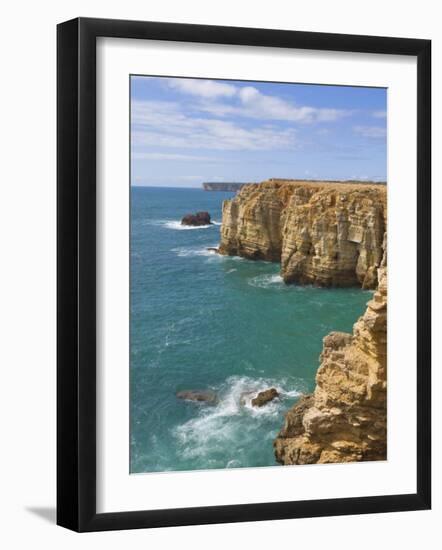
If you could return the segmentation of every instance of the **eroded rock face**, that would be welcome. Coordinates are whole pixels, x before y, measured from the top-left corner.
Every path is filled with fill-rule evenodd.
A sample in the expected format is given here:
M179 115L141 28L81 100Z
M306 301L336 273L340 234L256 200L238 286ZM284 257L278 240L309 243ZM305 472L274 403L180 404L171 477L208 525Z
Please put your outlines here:
M270 180L254 186L244 186L234 198L224 202L219 253L281 262L281 274L285 282L309 283L324 286L361 286L368 289L377 289L363 316L355 323L352 334L333 332L324 338L314 393L302 397L286 415L284 425L274 443L276 460L283 464L303 464L345 462L386 459L386 368L387 324L386 187L382 185L327 182L309 182Z
M354 325L353 334L332 332L324 338L320 364L316 377L316 387L313 394L302 397L286 415L284 425L274 443L276 460L283 464L301 464L385 460L387 454L386 439L386 386L387 322L387 278L386 255L378 271L379 286L372 300L368 302L366 312Z
M239 255L247 258L281 262L281 274L285 282L295 282L303 284L316 284L322 286L345 286L360 285L364 288L377 288L377 270L381 263L383 238L386 227L386 189L385 185L317 182L297 182L277 180L270 180L260 184L244 186L234 198L224 202L219 252L228 255Z
M211 218L209 212L198 212L195 214L186 214L182 219L180 224L190 226L194 226L211 225Z

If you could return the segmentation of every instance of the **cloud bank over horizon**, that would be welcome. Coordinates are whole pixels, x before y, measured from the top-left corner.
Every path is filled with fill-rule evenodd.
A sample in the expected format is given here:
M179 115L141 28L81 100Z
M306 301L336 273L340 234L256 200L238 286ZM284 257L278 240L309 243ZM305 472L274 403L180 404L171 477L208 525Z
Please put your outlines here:
M386 180L386 89L370 88L214 80L202 79L131 76L131 141L132 185L199 187L203 181L258 181L273 177L317 179L355 179Z

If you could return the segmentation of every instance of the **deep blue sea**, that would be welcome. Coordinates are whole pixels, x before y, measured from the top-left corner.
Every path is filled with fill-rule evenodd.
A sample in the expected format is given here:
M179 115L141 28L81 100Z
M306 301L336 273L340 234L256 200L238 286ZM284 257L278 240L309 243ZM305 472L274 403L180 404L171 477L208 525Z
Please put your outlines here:
M351 331L354 323L363 312L372 292L356 289L324 289L284 284L279 275L279 264L250 261L235 257L226 257L209 252L206 248L218 245L222 202L234 194L193 189L151 188L133 187L131 191L131 327L130 396L131 438L130 459L131 473L276 465L273 453L272 442L283 423L283 415L302 392L312 391L324 335L333 330ZM242 394L272 387L280 391L282 398L259 409L240 403ZM219 404L213 406L178 400L175 395L177 391L186 389L211 389L219 393ZM217 225L200 228L184 228L179 224L183 214L207 210Z

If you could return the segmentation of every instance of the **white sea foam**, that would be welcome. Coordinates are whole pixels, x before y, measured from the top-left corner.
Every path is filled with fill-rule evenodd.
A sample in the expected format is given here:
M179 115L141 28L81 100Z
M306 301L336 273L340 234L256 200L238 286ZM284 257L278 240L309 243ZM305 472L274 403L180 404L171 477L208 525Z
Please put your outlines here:
M278 274L266 274L264 275L260 275L253 277L248 280L249 285L257 288L270 289L268 288L275 289L282 289L287 288L283 281L282 277Z
M209 247L184 247L174 248L170 250L178 255L176 256L182 257L203 256L207 257L220 256L215 250L211 250L208 248L217 248L216 244Z
M302 392L301 392L298 390L293 390L289 391L282 392L285 396L295 398L300 396Z
M182 225L180 221L169 221L162 224L169 229L178 230L192 230L205 229L213 227L213 225L211 224L202 225L198 226L192 226Z
M199 226L192 226L182 225L180 220L148 220L144 222L143 221L142 225L150 225L161 226L169 229L176 230L195 230L212 228L220 224L218 222Z
M218 253L216 249L218 248L218 242L217 244L195 247L180 247L172 248L171 252L175 253L178 257L194 257L196 256L205 257L208 259L205 261L225 261L229 262L234 261L234 262L241 261L249 261L242 257L238 256L229 256ZM238 270L235 267L225 272L228 274Z
M191 459L209 458L223 452L231 446L233 452L236 445L241 448L248 444L246 439L250 438L250 444L256 443L256 430L260 428L261 422L267 422L271 419L281 417L287 408L287 399L292 399L300 395L301 391L293 387L285 380L279 380L235 376L227 379L225 383L219 388L211 388L218 391L220 402L215 406L206 406L199 409L196 417L175 428L172 434L177 438L183 457ZM259 408L251 405L251 400L258 392L275 386L281 397ZM226 467L236 467L241 464L237 459L227 462Z

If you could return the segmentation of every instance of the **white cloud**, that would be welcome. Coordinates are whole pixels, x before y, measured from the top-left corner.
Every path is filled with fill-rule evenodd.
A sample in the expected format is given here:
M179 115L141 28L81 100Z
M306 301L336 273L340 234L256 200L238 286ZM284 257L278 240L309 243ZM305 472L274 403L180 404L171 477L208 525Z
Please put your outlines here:
M298 106L276 96L264 94L252 86L239 87L232 84L212 80L186 79L172 79L165 80L169 87L184 93L199 97L203 102L195 107L217 116L223 116L233 115L261 119L280 120L303 123L324 122L332 122L349 115L351 111L329 108L319 108L307 106ZM218 102L222 97L236 100L235 104Z
M327 122L332 122L350 114L350 111L328 108L320 108L305 106L298 106L278 97L264 94L254 87L250 86L237 89L237 97L239 101L239 105L233 105L217 102L206 102L201 104L200 108L205 111L217 116L222 116L233 115L261 119L278 120L302 123Z
M387 114L388 113L384 110L377 110L372 112L372 116L375 118L381 118L379 119L386 118Z
M134 127L132 132L133 146L146 146L224 150L257 150L294 149L297 145L296 131L292 129L273 129L261 126L250 128L245 128L234 122L210 118L191 117L184 114L177 103L156 101L134 101L132 105L132 123Z
M354 126L353 131L357 134L363 137L372 138L386 138L386 128L377 126Z
M182 92L201 97L206 98L231 97L237 93L237 88L233 85L222 82L211 80L206 80L179 78L172 79L167 79L166 83L171 88L176 89Z

